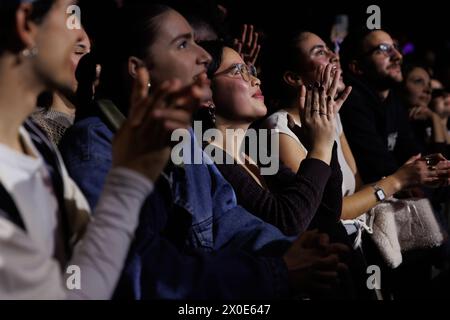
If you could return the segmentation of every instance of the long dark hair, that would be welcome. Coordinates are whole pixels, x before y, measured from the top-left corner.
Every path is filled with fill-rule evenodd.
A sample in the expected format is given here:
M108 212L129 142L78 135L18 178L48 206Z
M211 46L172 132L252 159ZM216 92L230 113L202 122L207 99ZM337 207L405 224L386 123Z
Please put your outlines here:
M293 101L297 96L297 90L288 85L284 80L284 74L288 71L297 72L301 70L302 66L299 60L299 52L298 43L308 31L302 28L297 28L285 32L280 35L273 35L268 38L268 42L263 49L261 55L261 73L262 89L267 100L270 112L274 112L285 107Z
M211 55L211 61L208 66L207 73L209 79L212 79L214 75L219 68L222 62L223 58L223 52L225 47L227 47L226 43L220 40L216 40L212 41L205 41L197 43ZM215 123L213 121L211 111L213 111L209 108L200 108L194 115L194 121L202 121L202 128L204 133L207 130L215 127Z
M157 17L164 13L173 9L165 5L159 4L134 3L126 5L116 12L119 23L118 22L115 34L119 36L119 40L109 43L107 47L102 50L102 55L99 61L102 66L102 71L97 96L100 98L107 98L113 101L125 115L128 113L129 96L131 89L131 82L128 74L127 63L129 57L134 56L144 60L148 54L148 49L154 42L159 28Z
M16 53L23 49L23 44L20 43L15 32L16 28L16 16L15 14L20 4L20 1L1 0L0 3L0 56L7 51ZM33 2L32 11L30 17L31 20L37 23L41 23L44 18L54 4L55 0L37 0Z

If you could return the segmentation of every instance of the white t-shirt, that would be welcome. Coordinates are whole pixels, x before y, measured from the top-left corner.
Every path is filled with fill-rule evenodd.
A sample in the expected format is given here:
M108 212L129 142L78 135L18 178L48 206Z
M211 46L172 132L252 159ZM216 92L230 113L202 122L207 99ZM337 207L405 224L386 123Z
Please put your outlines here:
M40 249L47 254L49 258L53 256L55 244L55 237L54 236L57 224L57 218L58 202L53 190L51 178L47 170L43 159L33 145L27 132L21 127L20 134L23 142L35 157L28 156L20 153L0 143L0 180L14 201L20 213L29 236Z
M26 226L26 233L10 221L0 217L0 299L109 299L119 279L138 220L140 209L144 201L153 189L153 183L138 173L125 168L114 168L107 177L104 188L95 212L95 219L92 219L82 239L74 249L72 258L68 265L78 267L80 271L80 288L69 288L65 279L71 275L60 268L59 263L53 258L55 243L55 229L57 225L57 215L58 205L56 197L53 193L50 176L40 155L35 148L27 132L21 128L20 133L23 143L37 157L25 156L0 143L0 180L14 201ZM84 226L90 210L86 200L76 185L69 177L59 154L57 154L61 167L64 186L64 195L70 227L73 231L83 231L79 227Z
M340 138L343 132L343 129L339 114L337 114L336 119L336 135L337 151L338 159L341 169L343 176L343 181L342 188L343 196L347 196L353 194L355 191L356 183L354 175L344 156L341 143ZM295 134L295 133L290 130L288 126L287 111L282 109L268 117L265 122L263 126L269 129L274 129L280 134L285 134L294 139L301 147L307 153L306 149ZM296 125L301 126L301 124L296 122Z

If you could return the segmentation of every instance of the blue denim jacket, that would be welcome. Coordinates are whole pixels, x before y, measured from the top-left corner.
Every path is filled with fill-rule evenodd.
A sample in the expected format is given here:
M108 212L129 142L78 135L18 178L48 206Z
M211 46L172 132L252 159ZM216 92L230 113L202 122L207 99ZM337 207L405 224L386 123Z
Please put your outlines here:
M279 230L255 217L237 204L234 191L215 166L206 159L208 163L198 164L171 165L157 182L155 191L144 204L140 222L116 296L122 298L205 299L274 298L288 295L287 271L281 257L291 243ZM98 117L89 117L78 122L67 131L60 145L61 151L70 174L86 195L91 206L95 206L111 163L111 145L113 134ZM191 133L187 142L191 143L191 156L196 152L200 152L202 157L206 157Z

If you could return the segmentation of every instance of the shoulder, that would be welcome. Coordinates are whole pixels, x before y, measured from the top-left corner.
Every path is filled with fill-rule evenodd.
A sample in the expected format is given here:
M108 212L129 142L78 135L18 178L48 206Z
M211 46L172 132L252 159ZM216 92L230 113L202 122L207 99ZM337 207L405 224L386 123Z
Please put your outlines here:
M263 126L268 129L274 129L287 128L288 123L287 118L287 112L283 110L279 110L281 111L276 112L271 115L264 121Z

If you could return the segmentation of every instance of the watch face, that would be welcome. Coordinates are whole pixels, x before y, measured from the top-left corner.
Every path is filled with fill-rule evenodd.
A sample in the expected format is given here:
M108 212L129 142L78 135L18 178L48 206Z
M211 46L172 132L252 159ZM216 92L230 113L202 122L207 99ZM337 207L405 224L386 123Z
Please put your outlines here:
M377 190L376 193L379 200L383 200L385 199L385 195L383 191L381 190Z

